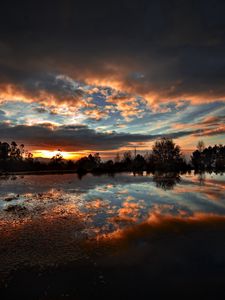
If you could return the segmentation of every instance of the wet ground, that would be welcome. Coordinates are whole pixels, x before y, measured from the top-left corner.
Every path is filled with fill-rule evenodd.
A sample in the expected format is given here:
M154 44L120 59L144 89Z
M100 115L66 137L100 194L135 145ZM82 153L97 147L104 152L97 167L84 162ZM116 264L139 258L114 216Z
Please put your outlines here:
M113 176L108 175L96 176L89 174L80 179L75 174L53 175L35 175L0 177L0 285L1 299L14 299L20 297L24 299L91 299L95 297L107 299L121 298L126 299L148 299L171 295L175 298L184 298L225 299L225 176L220 174L184 175L172 174L136 175L125 173Z

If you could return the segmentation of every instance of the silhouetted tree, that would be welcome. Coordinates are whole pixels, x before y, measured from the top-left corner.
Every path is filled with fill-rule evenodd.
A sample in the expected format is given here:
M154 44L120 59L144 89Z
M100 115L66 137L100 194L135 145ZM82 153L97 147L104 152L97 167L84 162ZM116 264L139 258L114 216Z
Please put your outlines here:
M33 161L33 154L27 150L25 150L25 159L28 161Z
M132 171L136 174L143 174L143 171L151 172L158 171L170 172L179 171L190 171L193 167L197 173L206 171L211 172L221 172L225 170L225 145L218 145L206 147L201 140L197 145L198 149L193 152L191 158L191 164L188 165L183 157L179 146L174 143L172 139L166 138L162 138L156 141L152 149L152 153L148 153L143 157L142 155L138 154L132 157L131 151L125 151L121 160L118 152L115 159L115 164L112 159L105 162L101 160L99 153L91 154L80 159L74 163L72 160L66 161L64 160L60 149L58 151L51 159L49 163L41 162L36 159L34 159L32 153L25 149L24 145L22 143L19 147L16 142L12 141L11 146L5 142L0 142L0 167L1 171L5 171L48 170L74 170L82 174L89 172L105 172L109 173L125 171Z
M195 170L208 170L206 171L215 170L224 170L225 168L225 146L221 145L216 145L212 147L211 146L202 148L202 146L200 149L198 144L197 147L198 149L193 152L191 157L191 161L193 166Z
M114 164L113 161L114 160L109 160L105 162L105 167L110 170L113 170L110 168L112 168Z
M155 169L173 170L177 170L182 167L182 168L186 165L179 146L174 143L172 139L168 138L162 138L154 143L152 150L151 161L151 162Z
M123 154L123 162L128 163L130 163L132 160L132 156L131 151L125 151Z
M64 165L64 160L60 149L58 149L58 152L52 157L50 161L49 166L52 169L63 169Z
M17 143L14 141L12 141L11 144L10 153L10 157L11 159L15 159L17 154Z
M66 163L66 168L69 170L73 170L75 167L75 165L73 161L72 160L68 160Z
M201 139L197 144L197 148L199 152L201 152L205 149L205 145L203 141Z
M63 161L63 157L61 153L61 152L60 148L58 151L60 151L58 153L54 155L51 159L52 162L57 163L61 163Z
M99 154L100 153L97 153L93 155L91 154L89 154L88 157L83 157L76 162L75 165L77 171L81 173L90 172L94 170L95 170L101 166L101 158Z
M97 165L94 167L99 167L101 163L101 158L99 153L95 153L94 156L95 165Z
M114 161L115 163L119 163L120 161L120 156L119 152L118 152L115 157Z
M133 161L133 168L134 170L138 170L140 171L144 170L146 166L146 162L143 156L139 154L137 154Z
M22 144L18 147L17 143L14 141L12 141L11 144L10 151L9 153L10 159L17 160L21 160L23 157L24 152L25 152L24 148L24 144Z
M10 150L10 146L7 142L3 142L1 143L0 141L0 160L7 160Z

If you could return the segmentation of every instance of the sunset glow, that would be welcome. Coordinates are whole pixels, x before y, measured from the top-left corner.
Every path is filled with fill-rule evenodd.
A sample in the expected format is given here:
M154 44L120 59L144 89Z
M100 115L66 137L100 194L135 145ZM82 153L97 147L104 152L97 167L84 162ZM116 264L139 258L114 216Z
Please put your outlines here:
M34 157L36 158L40 157L45 158L49 158L49 159L60 153L63 157L64 159L73 160L79 159L81 157L87 154L85 153L87 152L76 153L78 152L72 152L60 151L42 150L34 150L33 153Z

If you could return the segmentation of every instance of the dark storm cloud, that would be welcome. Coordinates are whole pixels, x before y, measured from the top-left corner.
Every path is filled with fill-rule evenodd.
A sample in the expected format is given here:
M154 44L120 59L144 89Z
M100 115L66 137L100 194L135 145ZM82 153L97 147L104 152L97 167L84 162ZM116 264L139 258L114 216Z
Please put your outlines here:
M163 98L198 96L221 100L225 94L225 20L224 16L225 4L223 0L208 1L180 0L130 1L126 0L114 1L78 1L66 0L50 2L34 1L19 1L12 6L9 2L1 5L0 22L0 63L2 67L0 71L0 78L8 76L7 81L14 81L28 90L32 84L26 84L27 80L23 75L19 77L12 73L17 70L29 73L31 82L35 79L35 72L67 74L78 80L84 80L91 77L104 79L108 77L120 81L123 87L143 95L153 91ZM46 88L57 91L58 87L50 84ZM11 72L3 72L6 67L11 68ZM140 76L132 76L132 74L143 74Z
M63 147L63 150L71 151L82 150L110 150L117 149L120 147L127 146L133 142L139 142L150 141L160 137L160 135L148 135L140 134L118 133L114 132L108 133L98 132L84 125L70 125L57 127L53 127L51 123L44 123L44 124L33 126L29 126L21 125L13 127L7 124L0 124L0 136L2 140L6 140L8 141L15 140L19 142L25 142L30 146L34 146L39 149L50 148L54 149L55 148ZM188 135L190 132L183 131L169 134L165 136L176 138Z
M45 100L47 96L53 96L55 100L59 102L67 101L75 104L84 93L78 86L74 86L74 83L68 80L64 77L56 74L44 72L45 71L39 72L32 70L20 69L15 66L14 68L2 65L0 65L0 91L7 90L8 85L11 85L12 89L16 92L20 92L29 98L38 98L41 100Z

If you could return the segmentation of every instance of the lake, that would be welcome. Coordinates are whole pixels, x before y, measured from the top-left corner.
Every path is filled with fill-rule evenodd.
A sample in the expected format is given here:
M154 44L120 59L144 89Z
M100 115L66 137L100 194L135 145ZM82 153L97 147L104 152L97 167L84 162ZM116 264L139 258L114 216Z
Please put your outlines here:
M183 174L147 174L119 173L121 174L96 176L89 173L81 178L76 174L20 175L0 176L0 238L1 290L4 294L5 299L12 299L16 294L24 298L51 299L69 298L74 299L89 299L92 295L104 298L113 299L119 295L124 297L135 298L147 295L181 295L189 297L196 295L217 299L224 297L225 269L225 175L212 173L198 174L189 173Z

